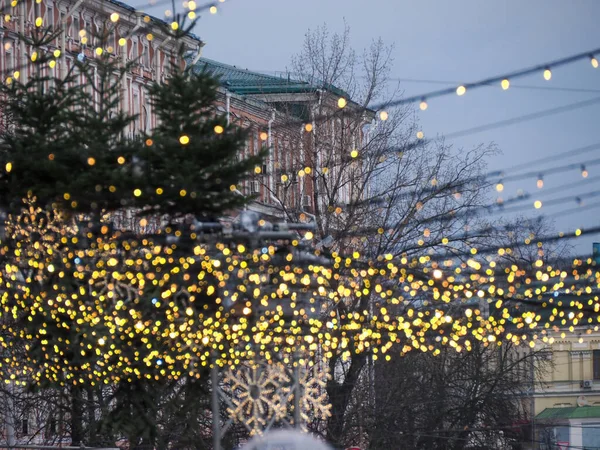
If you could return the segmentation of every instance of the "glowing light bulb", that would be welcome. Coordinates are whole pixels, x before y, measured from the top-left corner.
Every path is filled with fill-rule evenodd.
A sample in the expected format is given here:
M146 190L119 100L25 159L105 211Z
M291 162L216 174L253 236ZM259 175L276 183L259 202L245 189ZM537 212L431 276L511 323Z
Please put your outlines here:
M581 168L581 174L583 178L587 178L589 174L588 173L587 169L586 169L585 165L582 165Z
M313 125L309 123L308 122L305 126L306 133L307 132L311 132L313 129Z
M217 12L217 7L215 6L211 6L209 10L211 14L216 14Z
M385 111L381 111L380 114L380 118L382 121L386 121L388 118L389 117L387 112Z
M347 100L345 98L341 97L342 98L339 98L337 103L339 108L344 108L347 104Z
M420 109L423 111L427 110L428 106L428 105L425 99L422 99L422 100L419 105Z
M501 86L503 90L505 90L509 89L510 85L510 81L507 79L505 79L501 81Z
M498 192L502 192L504 190L504 186L502 182L499 182L496 186L497 193Z
M599 63L597 59L593 56L590 57L590 62L593 68L597 68L599 67Z
M189 137L186 135L182 135L179 139L180 144L183 145L187 145L190 141Z
M424 135L425 134L421 131L419 131L416 133L416 137L419 139L423 139Z
M220 125L218 125L214 127L214 130L216 134L222 134L224 132L224 128Z
M552 78L552 73L550 69L548 68L549 69L545 69L543 75L544 79L548 81L549 80Z
M539 189L543 188L544 184L543 178L542 175L539 175L536 184Z
M457 86L456 92L458 96L461 96L465 94L466 92L466 87L462 85L458 87Z
M41 27L43 23L43 19L41 17L37 17L35 21L36 28L37 27Z
M127 42L125 38L120 38L118 44L119 42L119 46L125 46Z
M358 155L358 151L356 150L352 150L351 152L351 156L352 158L356 158Z
M536 200L534 203L534 208L536 209L540 209L542 206L542 202L540 200Z
M115 12L110 15L110 20L113 22L117 22L119 19L119 14Z

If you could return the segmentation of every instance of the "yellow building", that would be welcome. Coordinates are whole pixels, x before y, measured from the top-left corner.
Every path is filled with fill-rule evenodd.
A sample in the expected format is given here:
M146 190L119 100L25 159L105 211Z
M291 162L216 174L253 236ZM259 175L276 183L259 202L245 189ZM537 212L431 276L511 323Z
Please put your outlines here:
M536 383L532 393L532 406L535 413L535 424L536 435L534 448L547 449L575 448L580 449L600 449L600 332L583 329L572 333L553 332L549 335L550 341L547 348L548 352L545 357L547 363L540 361L539 370L540 381Z

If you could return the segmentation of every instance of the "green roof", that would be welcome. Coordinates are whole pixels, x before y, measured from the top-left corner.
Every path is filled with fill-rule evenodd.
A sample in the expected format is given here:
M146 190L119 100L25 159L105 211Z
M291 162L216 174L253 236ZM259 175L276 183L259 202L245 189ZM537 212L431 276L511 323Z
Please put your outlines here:
M200 58L196 63L193 70L197 72L206 71L219 78L223 86L232 92L239 95L267 94L305 93L316 92L318 89L323 88L337 95L347 97L346 93L339 89L330 85L319 87L315 86L303 81L294 80L289 77L280 77L258 73L219 62L206 58Z
M541 413L536 416L535 420L548 420L571 419L600 418L600 406L585 406L581 407L548 408L546 408Z

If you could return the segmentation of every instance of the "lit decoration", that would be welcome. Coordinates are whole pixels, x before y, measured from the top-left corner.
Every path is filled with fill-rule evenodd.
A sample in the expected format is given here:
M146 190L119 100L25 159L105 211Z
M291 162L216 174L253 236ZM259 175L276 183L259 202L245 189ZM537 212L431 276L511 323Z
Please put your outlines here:
M587 178L589 174L587 170L585 165L582 165L581 168L581 174L583 178Z
M345 98L341 97L338 100L337 104L339 108L343 108L347 106L347 100Z
M379 115L381 120L384 121L386 121L387 120L389 116L387 112L385 111L381 111Z
M428 107L428 105L425 99L424 99L420 102L419 106L422 111L425 111Z
M229 396L231 404L227 411L230 416L245 426L252 435L262 432L268 425L270 421L277 421L285 417L286 411L285 387L289 384L290 380L281 364L258 364L248 363L234 370L228 370L225 374L224 379L225 389Z
M300 416L302 422L299 427L307 431L306 425L314 419L325 420L331 416L331 405L329 402L326 391L327 382L331 377L327 368L326 364L314 364L311 368L301 364L300 371L300 375L297 381L301 389L301 393L299 402L301 411ZM288 403L293 405L294 401L295 390L293 386L288 385L286 390Z
M552 78L552 73L550 69L548 68L544 70L543 75L544 79L548 81Z
M456 92L458 96L461 96L465 94L466 92L466 87L462 85L458 87L457 86Z
M599 67L599 63L597 59L593 56L590 57L590 62L593 68L595 68L595 69Z
M507 79L503 79L501 82L501 86L503 90L508 90L510 86L510 81Z

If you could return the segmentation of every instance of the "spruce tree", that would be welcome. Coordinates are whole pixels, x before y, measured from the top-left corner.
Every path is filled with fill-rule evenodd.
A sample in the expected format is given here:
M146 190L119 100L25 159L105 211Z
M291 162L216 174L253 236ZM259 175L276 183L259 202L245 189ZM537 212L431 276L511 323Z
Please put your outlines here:
M88 37L99 42L91 59L80 58L65 74L55 69L57 60L65 56L51 46L59 32L38 27L27 39L34 71L26 81L16 72L0 89L7 113L13 118L13 126L0 132L0 205L8 217L0 251L2 296L0 314L3 337L2 347L17 349L26 344L26 359L18 352L4 358L3 365L32 387L72 385L72 429L81 430L82 388L110 383L117 386L119 413L115 418L147 420L125 428L111 419L99 421L99 429L130 434L132 444L156 441L156 410L152 407L155 389L165 390L178 377L193 377L190 350L178 344L181 332L191 336L199 330L181 330L182 317L202 317L214 299L196 290L202 284L197 276L203 263L194 246L173 245L167 238L181 232L170 224L156 236L138 235L132 230L113 230L109 223L116 212L132 209L140 218L162 216L175 223L184 218L214 219L249 201L231 190L263 162L264 153L244 159L239 152L247 135L216 112L218 81L175 64L171 67L167 83L155 83L149 87L152 109L160 124L144 135L130 136L128 131L136 117L120 109L121 79L130 68L107 52L107 35L113 25L107 23L100 35ZM171 35L176 42L191 27L182 27ZM206 287L217 280L203 281Z

